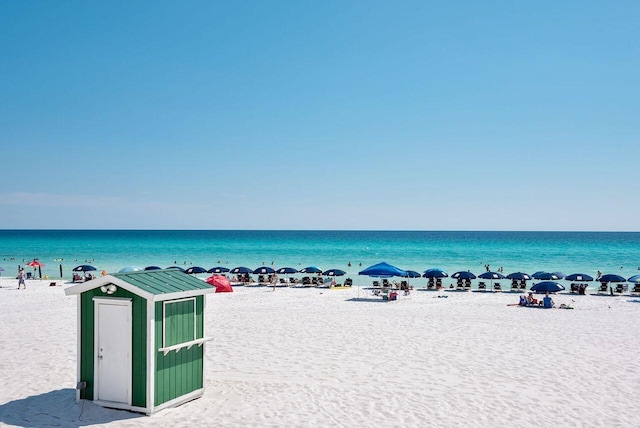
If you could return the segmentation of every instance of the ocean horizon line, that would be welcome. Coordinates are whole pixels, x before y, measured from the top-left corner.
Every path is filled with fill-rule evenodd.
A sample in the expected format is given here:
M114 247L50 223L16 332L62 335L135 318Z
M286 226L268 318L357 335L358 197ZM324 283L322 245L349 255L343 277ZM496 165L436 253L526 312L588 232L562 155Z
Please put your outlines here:
M10 231L14 232L27 231L96 231L115 232L138 231L151 232L155 231L162 232L182 232L186 231L219 232L389 232L393 233L410 232L425 232L430 233L449 232L458 233L462 232L469 233L640 233L640 230L547 230L523 230L509 229L501 230L479 229L204 229L192 228L188 229L180 228L154 229L140 228L33 228L2 228L0 231Z

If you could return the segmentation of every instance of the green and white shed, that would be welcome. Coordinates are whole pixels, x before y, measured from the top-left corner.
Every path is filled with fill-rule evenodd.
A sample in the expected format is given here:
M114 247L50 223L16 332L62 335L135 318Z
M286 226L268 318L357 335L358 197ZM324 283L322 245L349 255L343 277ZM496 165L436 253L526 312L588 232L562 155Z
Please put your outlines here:
M78 296L78 327L77 400L86 399L103 406L151 414L164 408L176 406L201 396L204 391L204 366L205 344L209 340L204 334L205 294L215 292L215 288L205 282L177 270L169 269L107 275L67 288L65 294Z

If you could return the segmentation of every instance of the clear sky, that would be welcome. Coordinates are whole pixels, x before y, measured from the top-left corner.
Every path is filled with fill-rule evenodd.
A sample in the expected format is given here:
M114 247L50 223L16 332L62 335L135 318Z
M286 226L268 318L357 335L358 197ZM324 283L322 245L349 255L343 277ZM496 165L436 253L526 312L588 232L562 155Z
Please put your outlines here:
M0 2L0 228L289 229L532 230L640 230L640 19L640 2L634 1L283 1L6 1Z

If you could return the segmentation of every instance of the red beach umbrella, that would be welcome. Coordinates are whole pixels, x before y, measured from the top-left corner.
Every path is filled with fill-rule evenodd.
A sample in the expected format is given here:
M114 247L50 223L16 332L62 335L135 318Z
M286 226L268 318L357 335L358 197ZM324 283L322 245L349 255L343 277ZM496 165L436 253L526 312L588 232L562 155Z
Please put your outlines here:
M213 275L205 280L205 281L216 288L216 293L229 292L233 292L232 287L229 281L225 276L219 275Z
M33 261L26 263L27 266L34 267L43 267L46 265L34 259Z

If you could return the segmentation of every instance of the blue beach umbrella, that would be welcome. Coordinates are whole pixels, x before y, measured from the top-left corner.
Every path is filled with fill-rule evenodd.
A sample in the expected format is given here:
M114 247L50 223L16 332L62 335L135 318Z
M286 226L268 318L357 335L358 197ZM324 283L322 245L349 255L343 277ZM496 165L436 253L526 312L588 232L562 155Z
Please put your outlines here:
M182 267L176 266L170 266L172 267L168 267L167 269L171 269L178 270L182 272L186 272L185 271Z
M468 271L460 271L451 275L451 278L458 279L475 279L476 277L477 276Z
M194 266L187 268L185 271L185 273L190 274L196 274L207 273L207 270L199 266Z
M516 280L522 280L526 281L531 279L531 276L525 273L521 272L514 272L516 273L512 273L506 276L507 279Z
M636 275L627 279L628 282L636 283L640 283L640 275ZM0 269L1 271L1 267Z
M277 275L278 274L284 274L286 275L298 273L298 270L294 268L290 267L283 267L276 270Z
M566 275L563 272L557 271L551 273L556 276L558 279L562 279L565 278Z
M412 270L407 270L407 275L404 277L409 278L418 278L422 276L420 273Z
M160 270L163 268L156 266L148 266L144 268L145 271L156 270Z
M299 271L301 273L322 273L322 269L314 265L313 266L309 266L304 268Z
M251 273L256 274L263 274L261 275L267 274L271 274L275 273L275 270L272 268L267 266L264 266L257 268Z
M385 262L382 262L375 265L373 265L359 272L359 275L364 275L374 277L387 277L398 276L403 277L407 275L406 271L398 268Z
M543 272L537 272L532 275L533 278L537 280L542 280L547 281L552 280L556 280L560 279L556 274L542 271Z
M626 282L625 278L619 275L613 274L607 274L602 276L597 280L602 283L606 282L608 283L610 282L615 283Z
M98 270L94 267L90 265L79 265L72 269L73 272L82 272L95 271Z
M233 274L252 274L253 272L253 270L249 268L241 266L240 267L236 267L230 270L230 273Z
M206 271L209 273L213 273L217 274L229 272L230 270L229 268L218 266L219 267L214 267Z
M505 276L498 272L483 272L482 274L478 275L478 278L494 280L497 279L501 279L505 278Z
M342 276L346 274L346 272L342 270L338 269L331 269L323 272L322 275L327 276Z
M537 277L542 274L546 274L548 272L544 271L539 271L535 272L530 276L534 279L538 279Z
M438 268L431 268L426 270L425 269L423 276L426 278L443 278L448 277L448 273L442 269Z
M128 266L119 270L119 273L129 273L133 272L142 271L143 269L137 266Z
M539 293L544 293L548 292L553 293L564 290L565 287L558 283L554 281L544 281L533 285L530 290Z
M582 281L586 282L593 281L593 277L589 275L580 273L574 273L576 274L571 274L565 277L565 280L572 281Z

